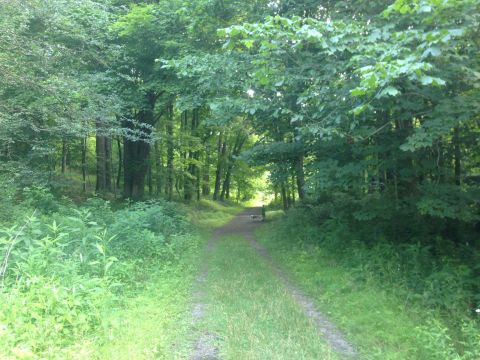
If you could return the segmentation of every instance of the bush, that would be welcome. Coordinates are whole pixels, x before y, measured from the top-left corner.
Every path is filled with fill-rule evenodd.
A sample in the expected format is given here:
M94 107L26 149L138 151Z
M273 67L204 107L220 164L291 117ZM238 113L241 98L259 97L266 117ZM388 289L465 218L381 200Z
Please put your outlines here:
M325 215L325 206L318 209L294 209L289 211L288 216L275 224L275 235L285 249L305 248L308 253L311 249L321 249L322 255L334 264L350 270L355 276L356 285L368 284L382 288L404 298L407 304L413 302L430 312L440 313L443 322L433 320L424 327L419 328L419 333L426 348L431 350L432 359L479 359L480 333L478 315L474 311L480 304L479 292L480 281L478 272L479 252L471 247L467 249L442 238L437 237L428 241L397 243L377 234L376 241L364 241L362 232L351 230L350 225L341 218L333 218ZM427 245L435 242L441 246ZM321 214L321 221L316 217Z
M115 253L122 258L140 259L157 258L163 254L166 247L172 240L174 235L186 234L188 227L184 214L178 211L173 204L165 202L150 202L146 203L138 203L130 206L123 210L117 212L115 221L110 225L110 230L116 237L112 245Z
M78 208L68 202L58 202L43 189L36 188L25 192L26 196L25 204L36 207L37 211L25 224L20 223L10 228L0 228L0 313L0 357L63 358L62 350L84 337L91 336L101 324L103 310L119 303L121 299L118 294L138 285L137 280L149 276L153 269L158 269L178 261L186 250L193 245L188 225L182 212L178 211L175 205L165 202L155 202L132 204L121 210L113 212L109 203L100 199L89 199L84 206Z

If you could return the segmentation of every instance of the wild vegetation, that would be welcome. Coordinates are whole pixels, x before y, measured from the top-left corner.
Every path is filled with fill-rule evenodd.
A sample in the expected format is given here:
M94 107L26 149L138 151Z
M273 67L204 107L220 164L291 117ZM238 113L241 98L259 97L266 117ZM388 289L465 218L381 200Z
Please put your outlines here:
M212 304L229 312L213 311L205 326L218 327L239 320L237 331L252 332L253 308L268 314L267 309L227 299L217 302L222 290L252 292L260 296L281 291L269 278L243 268L263 265L233 237L205 258L201 250L210 231L230 220L241 208L231 205L259 199L273 210L266 215L276 221L257 233L272 255L346 332L367 357L382 359L476 359L480 357L480 56L480 0L347 1L311 0L168 0L0 0L0 226L0 358L29 358L110 357L117 351L129 358L189 356L187 346L178 338L188 337L185 322L189 295L200 258L220 268L238 256L239 264L211 274ZM263 344L244 343L223 328L225 357L237 358L244 350L253 358L269 358L267 343L284 327L282 318L264 332ZM112 308L137 324L130 331L157 332L156 343L131 344L132 334L122 331ZM326 351L319 342L306 350L305 359ZM245 318L228 317L245 305ZM284 355L307 339L293 334L296 341ZM235 286L235 272L242 272L244 283ZM149 318L148 313L160 305L165 311ZM293 304L286 302L278 305L286 309Z
M185 252L194 249L197 243L183 215L171 204L160 202L138 203L113 212L108 202L93 198L79 208L70 202L59 203L52 199L40 207L22 209L29 215L21 227L2 228L0 243L4 255L1 271L2 290L0 294L0 321L2 335L0 339L0 354L3 359L12 356L28 358L36 356L61 359L72 355L77 349L71 347L102 330L104 313L111 307L118 308L130 296L141 290L146 281L162 270L176 267ZM38 193L29 196L41 195L40 201L44 202L49 196L46 192ZM28 197L25 201L36 200Z

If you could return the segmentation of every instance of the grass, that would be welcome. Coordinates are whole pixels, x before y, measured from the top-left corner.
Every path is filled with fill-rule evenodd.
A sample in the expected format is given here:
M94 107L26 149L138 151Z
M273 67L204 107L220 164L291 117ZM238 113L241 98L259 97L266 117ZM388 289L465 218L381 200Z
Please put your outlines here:
M189 220L198 227L207 231L221 226L230 221L233 217L244 209L241 205L237 204L224 202L224 203L203 199L187 207L187 211L189 216Z
M279 219L285 216L285 214L284 210L267 210L266 213L266 219L267 221L271 221Z
M159 359L188 358L188 353L182 353L182 349L177 347L177 343L182 343L189 330L188 324L183 321L190 309L192 284L198 271L200 248L206 242L206 238L198 236L192 236L192 246L182 257L178 263L166 265L146 278L142 291L130 294L124 294L125 298L120 307L105 309L102 315L101 330L94 339L82 339L65 353L64 359L125 360L136 359L140 360Z
M173 269L155 277L143 293L127 302L124 310L113 309L106 318L103 337L103 345L94 351L92 358L100 360L105 359L125 360L134 359L171 359L175 349L176 342L183 337L188 330L187 324L181 323L189 304L191 283L193 278L193 269Z
M419 327L423 326L428 318L435 315L428 309L407 305L404 300L382 290L374 284L360 282L357 275L350 270L339 266L333 257L316 245L305 249L295 243L282 238L277 227L274 222L258 231L258 237L263 244L277 261L284 266L301 289L314 299L321 310L326 314L346 333L348 338L357 346L365 359L391 360L410 359L432 359L432 354L419 337ZM439 357L445 359L449 357Z
M310 321L304 314L292 297L264 262L244 239L240 237L229 236L221 239L212 251L208 254L209 274L205 288L208 289L207 301L209 305L206 317L199 327L199 332L215 333L218 338L221 358L226 359L331 359L335 358L330 349L323 341Z
M191 340L190 331L190 319L192 288L195 277L198 273L202 251L212 229L229 221L237 213L243 209L238 206L233 206L204 200L197 204L186 207L189 219L197 228L197 236L192 238L192 246L188 252L182 255L182 260L178 264L168 266L151 275L144 286L145 290L126 300L122 307L106 310L103 319L102 333L98 334L97 339L80 341L70 352L70 359L105 359L120 360L137 359L141 360L156 359L185 359L189 357Z

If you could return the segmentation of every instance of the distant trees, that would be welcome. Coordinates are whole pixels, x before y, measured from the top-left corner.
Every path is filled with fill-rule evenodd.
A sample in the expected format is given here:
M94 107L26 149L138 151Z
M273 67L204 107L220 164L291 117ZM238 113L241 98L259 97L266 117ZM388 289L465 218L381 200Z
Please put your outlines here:
M350 2L319 1L172 1L146 2L85 0L79 3L23 2L24 12L16 1L2 2L0 74L3 86L0 92L0 163L2 173L11 174L22 183L58 181L57 173L81 174L84 191L94 174L97 192L122 192L125 197L139 199L146 194L191 200L207 195L219 200L250 192L246 162L268 168L273 192L281 197L285 209L297 201L315 203L344 199L355 210L351 215L357 221L373 221L386 218L432 217L443 226L447 220L459 226L478 222L478 102L478 2L468 0L448 1L441 4L427 0L412 3L399 0L387 6L383 2L358 0Z
M68 3L53 0L46 2L2 2L0 19L2 56L0 64L3 87L0 91L1 147L0 163L2 174L13 174L19 184L41 183L59 187L65 177L77 181L79 174L82 182L77 186L84 192L93 190L106 196L112 192L134 199L143 198L147 190L152 195L191 200L214 194L217 199L228 199L234 186L235 163L242 147L248 142L248 136L235 136L229 122L242 114L236 113L223 120L214 119L205 94L209 89L196 88L196 84L180 77L166 62L189 53L208 53L218 51L220 44L215 36L218 27L234 23L248 13L247 7L238 12L239 3L219 4L212 7L209 2L161 1L157 3L124 1L87 1ZM218 134L222 136L223 152L218 160L215 150ZM216 182L219 186L216 192L212 191ZM244 170L240 176L249 176Z
M441 4L435 1L407 2L399 0L387 6L380 2L355 1L350 3L340 2L281 2L271 5L272 16L261 22L244 23L219 30L219 36L224 39L223 53L201 58L189 55L173 63L179 77L193 81L206 90L204 95L213 113L228 119L230 113L246 114L259 140L246 154L253 163L269 166L273 192L280 195L284 208L291 206L296 199L316 204L329 203L333 211L353 224L380 227L397 238L405 235L396 229L406 229L412 218L431 224L433 232L440 231L459 242L471 241L473 225L480 220L477 174L479 117L478 58L479 4L475 1L448 1ZM226 150L220 138L217 148L220 160ZM216 196L220 195L220 184L216 182Z

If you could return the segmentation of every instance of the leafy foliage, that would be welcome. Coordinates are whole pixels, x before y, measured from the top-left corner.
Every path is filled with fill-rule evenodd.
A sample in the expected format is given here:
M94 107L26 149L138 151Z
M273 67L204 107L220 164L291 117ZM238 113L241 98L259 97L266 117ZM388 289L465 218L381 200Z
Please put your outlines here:
M44 202L50 195L42 190L26 192L28 204L35 204L39 210L21 227L1 228L0 251L2 257L0 303L0 321L2 334L0 342L0 355L5 356L17 356L21 353L52 358L65 358L70 346L97 331L102 324L105 309L119 304L134 290L142 286L141 278L148 278L149 274L177 263L186 250L196 246L183 215L174 205L166 203L139 203L114 212L106 202L98 200L91 201L79 208L54 201L54 210L51 202ZM43 202L37 202L38 194Z
M276 220L261 233L272 253L281 258L295 275L301 276L308 290L323 297L327 291L331 297L324 302L325 310L331 310L339 316L340 321L353 330L352 336L359 332L359 343L369 353L375 353L374 358L382 359L386 356L400 359L406 357L432 359L474 359L478 354L479 327L469 304L478 304L479 298L478 282L474 273L478 268L478 253L472 253L469 246L459 249L448 239L436 238L436 246L422 244L420 238L418 243L406 244L394 244L383 239L371 242L374 232L365 235L351 228L341 219L329 219L319 224L320 209L296 209L290 211L287 216ZM363 298L373 291L374 297L383 299L385 293L392 299L396 299L399 305L380 310L372 303L373 299ZM344 295L351 298L353 311L360 314L353 319L348 319L348 310L334 305ZM415 319L413 326L399 316L397 312L410 314L409 319ZM403 330L382 329L392 320ZM380 331L370 340L364 335L370 331ZM331 283L330 273L335 273L339 283ZM413 334L401 333L409 326ZM390 331L395 333L392 339L388 336ZM378 305L385 306L380 299ZM379 319L375 320L377 312Z

